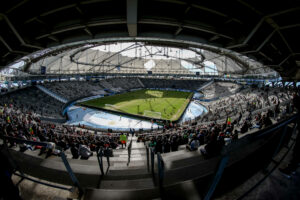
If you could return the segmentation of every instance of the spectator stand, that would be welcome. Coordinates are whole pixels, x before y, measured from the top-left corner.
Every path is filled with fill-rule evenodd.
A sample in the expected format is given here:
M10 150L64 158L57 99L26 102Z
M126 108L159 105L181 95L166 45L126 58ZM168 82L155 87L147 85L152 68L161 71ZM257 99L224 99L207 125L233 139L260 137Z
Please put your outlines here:
M76 187L78 191L78 198L80 199L83 194L84 191L75 175L63 151L60 151L59 156L60 156L65 167L73 183L73 187L69 188L51 184L36 180L29 177L24 174L20 168L12 158L13 158L10 154L10 152L7 145L7 141L18 143L40 146L47 149L51 149L54 147L49 143L43 142L39 142L31 141L5 136L0 135L0 137L3 141L3 147L1 151L11 162L10 164L11 164L14 169L13 173L17 176L21 177L21 180L16 184L18 185L19 184L25 179L32 181L36 183L40 184L59 189L66 190L72 192L74 191L74 187ZM18 171L19 173L16 172Z
M253 133L229 145L224 147L219 158L215 158L218 160L215 170L207 188L206 192L203 193L203 199L208 200L214 197L215 191L221 188L228 183L228 173L232 173L228 169L237 162L233 158L238 151L240 147L245 145L252 141L260 140L261 139L266 140L270 139L275 141L275 147L273 148L269 158L265 158L268 164L261 170L267 171L266 172L265 176L260 180L249 190L240 196L237 200L240 200L262 183L279 165L283 160L292 148L295 142L297 126L298 126L297 121L300 115L298 114L292 116L287 119L282 121L267 128ZM165 169L165 163L164 159L159 152L155 153L153 148L146 146L147 164L147 170L152 173L153 180L156 184L160 191L161 196L165 195L169 187L174 187L174 185L168 181L168 183L164 183L166 178L170 177L170 175L166 176L169 172L170 169ZM286 134L289 126L292 130L290 134ZM225 179L223 179L223 173L227 173ZM269 167L269 166L270 163L274 163L276 165ZM244 157L240 159L242 160L248 159ZM275 133L273 132L279 130L280 131ZM185 170L190 170L186 168ZM200 188L197 188L198 191ZM283 151L284 153L280 152Z

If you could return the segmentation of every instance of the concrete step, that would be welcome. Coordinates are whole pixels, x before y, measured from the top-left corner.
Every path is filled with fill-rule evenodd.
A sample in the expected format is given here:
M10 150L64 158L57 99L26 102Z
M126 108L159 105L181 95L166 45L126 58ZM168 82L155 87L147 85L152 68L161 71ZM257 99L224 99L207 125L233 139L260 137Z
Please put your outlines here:
M203 188L203 184L201 185L196 182L192 181L186 181L184 182L165 187L163 192L160 192L158 187L153 188L141 189L93 189L87 188L84 195L83 199L86 200L98 199L117 200L137 200L144 199L142 200L155 199L164 199L168 200L181 199L185 199L189 200L196 199L202 199L201 196L205 191ZM208 183L204 183L204 185L206 184ZM202 186L201 188L198 186Z
M159 190L156 188L152 189L132 190L121 190L101 189L86 189L83 199L86 200L102 199L117 200L131 200L150 199L154 199L160 197Z
M108 174L102 178L104 179L102 180L132 180L137 179L152 178L152 174L151 173L147 171L146 166L145 168L135 169L114 170L109 170Z
M155 187L153 181L151 177L147 177L149 178L138 179L128 180L101 180L101 182L99 188L100 189L124 189L122 190L131 189L135 190L138 189L150 189Z

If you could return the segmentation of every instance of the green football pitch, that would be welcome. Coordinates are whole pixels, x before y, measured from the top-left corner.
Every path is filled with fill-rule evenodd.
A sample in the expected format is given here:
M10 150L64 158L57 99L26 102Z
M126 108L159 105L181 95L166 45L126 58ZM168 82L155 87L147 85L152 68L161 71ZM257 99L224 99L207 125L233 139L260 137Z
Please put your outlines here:
M119 94L91 100L81 103L81 105L85 105L91 107L98 108L126 113L158 119L172 120L173 121L178 120L184 111L190 100L193 94L194 93L188 92L173 91L159 90L150 90L144 89L121 94Z

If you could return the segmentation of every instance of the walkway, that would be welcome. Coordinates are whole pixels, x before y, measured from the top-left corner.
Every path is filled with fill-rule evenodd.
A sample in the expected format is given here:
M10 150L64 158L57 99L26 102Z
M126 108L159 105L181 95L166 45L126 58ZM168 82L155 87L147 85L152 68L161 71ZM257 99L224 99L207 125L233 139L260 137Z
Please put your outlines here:
M68 100L62 97L57 94L56 94L48 89L40 85L36 85L36 87L45 93L59 101L63 103L67 103L68 101Z

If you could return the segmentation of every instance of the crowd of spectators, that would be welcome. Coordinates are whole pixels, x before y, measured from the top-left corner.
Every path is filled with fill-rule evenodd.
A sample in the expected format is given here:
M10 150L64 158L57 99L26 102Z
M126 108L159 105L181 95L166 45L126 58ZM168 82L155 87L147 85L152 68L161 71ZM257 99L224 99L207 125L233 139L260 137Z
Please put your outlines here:
M193 90L195 91L199 89L206 81L200 80L186 80L168 79L149 78L140 78L141 81L146 88L169 88L180 89Z
M202 90L201 90L205 95L204 99L211 99L218 98L226 96L232 95L238 92L242 87L241 85L236 83L230 82L212 82L211 84L206 87Z
M113 78L105 79L98 81L71 81L51 82L47 82L42 85L52 92L68 100L78 99L77 98L90 96L94 95L105 94L108 92L122 92L138 88L172 88L177 89L196 90L205 83L205 81L199 80L179 80L163 79L141 78L131 77L125 78Z
M201 151L205 156L212 156L220 152L220 151L225 144L232 142L253 129L257 130L268 126L274 123L286 113L292 112L291 101L291 92L282 89L258 88L248 88L224 98L206 104L210 111L203 117L187 124L179 125L169 122L165 122L163 129L154 131L150 133L136 133L138 142L143 142L156 152L166 153L176 151L180 148L185 147L192 151L197 150L200 146L204 145ZM78 158L87 159L97 150L102 147L114 149L121 145L120 137L121 133L112 133L108 135L104 133L99 133L72 126L42 122L39 113L38 104L25 106L19 101L21 97L26 99L28 94L33 95L29 92L37 88L29 88L4 96L0 101L0 130L2 135L28 140L45 142L49 142L53 148L46 149L38 146L33 146L22 144L20 146L20 151L40 149L40 154L46 153L46 157L53 154L59 154L60 150L70 150L74 159ZM13 141L10 146L16 145ZM45 98L38 96L34 98ZM41 91L39 94L44 95Z
M210 111L202 118L194 121L182 126L175 126L171 123L166 123L163 130L159 131L155 134L143 134L139 135L138 140L144 142L156 152L166 153L172 151L177 151L179 145L186 145L186 148L192 151L197 150L202 144L201 153L208 157L219 153L224 145L232 142L252 131L258 130L269 126L281 119L288 113L293 111L291 104L292 95L292 91L285 91L281 89L259 88L249 88L231 96L206 104L210 106Z
M86 129L79 129L74 126L67 126L56 124L42 122L36 114L31 112L23 113L21 109L15 108L13 104L3 106L0 106L0 134L11 137L39 142L48 142L51 147L52 148L46 149L40 146L32 146L24 143L19 145L21 151L41 149L39 155L46 153L46 157L53 155L58 155L61 150L67 151L69 148L74 159L78 159L76 158L88 159L99 147L116 149L119 144L119 134L110 134L106 135L95 132L92 132ZM15 142L10 142L9 147L17 146Z
M5 105L13 105L13 106L21 111L21 113L26 113L31 112L47 118L64 119L64 118L61 114L62 108L64 104L60 102L48 95L43 92L42 92L37 88L33 86L22 89L14 91L5 95L1 95L0 101L0 105L4 106Z
M102 94L106 94L103 87L98 83L100 82L86 81L65 81L61 82L48 82L43 85L45 87L49 90L58 95L68 100L78 99L77 98L89 96Z

